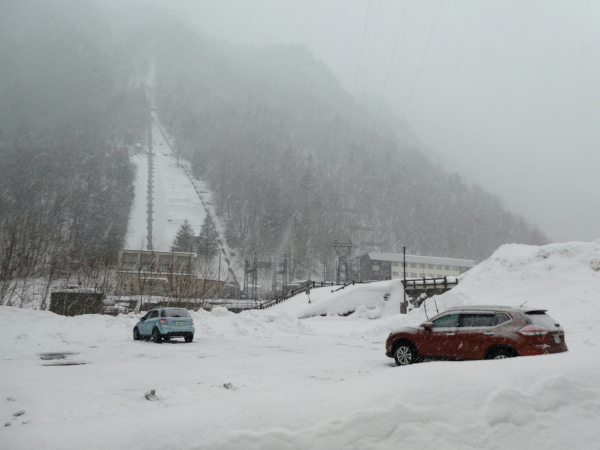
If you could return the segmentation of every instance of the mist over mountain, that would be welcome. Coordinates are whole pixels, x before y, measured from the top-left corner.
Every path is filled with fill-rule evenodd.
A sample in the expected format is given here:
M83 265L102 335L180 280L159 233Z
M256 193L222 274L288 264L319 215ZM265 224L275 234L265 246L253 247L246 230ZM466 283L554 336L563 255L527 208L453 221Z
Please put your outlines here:
M376 251L397 252L405 245L410 253L481 260L505 242L544 244L548 238L522 218L505 210L500 200L431 162L410 130L377 99L353 99L323 62L316 60L309 49L300 44L257 48L235 45L206 36L167 13L141 5L103 10L90 1L24 1L3 2L0 13L0 239L3 281L27 270L64 272L102 258L113 262L123 245L131 203L134 172L126 147L145 142L150 111L144 85L152 60L155 64L157 113L174 139L180 156L191 162L195 176L207 180L215 195L217 211L226 225L226 241L244 257L289 254L293 276L308 276L333 264L331 245L335 239L356 243L356 252Z
M540 244L548 240L536 229L528 225L523 218L507 212L499 199L484 192L479 186L467 186L456 173L448 173L428 160L410 130L378 100L354 102L351 95L344 91L325 65L313 57L309 49L301 45L255 48L235 46L201 36L189 27L173 27L160 43L170 43L170 49L156 53L159 109L164 122L176 139L182 155L194 164L195 174L208 180L217 195L219 212L228 224L228 241L248 254L270 255L287 252L300 270L308 270L317 261L326 262L334 239L350 240L358 246L357 251L399 251L405 245L410 252L451 257L483 259L501 244L508 242Z

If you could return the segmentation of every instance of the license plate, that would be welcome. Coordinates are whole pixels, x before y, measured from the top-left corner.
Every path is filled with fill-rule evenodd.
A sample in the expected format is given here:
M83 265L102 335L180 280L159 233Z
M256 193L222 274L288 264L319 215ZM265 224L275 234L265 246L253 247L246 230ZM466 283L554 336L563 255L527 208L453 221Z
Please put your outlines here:
M182 321L178 321L177 320L176 325L184 325L184 322ZM556 337L555 338L556 340Z
M554 334L556 335L553 335L554 340L556 344L560 344L561 342L561 340L560 335Z

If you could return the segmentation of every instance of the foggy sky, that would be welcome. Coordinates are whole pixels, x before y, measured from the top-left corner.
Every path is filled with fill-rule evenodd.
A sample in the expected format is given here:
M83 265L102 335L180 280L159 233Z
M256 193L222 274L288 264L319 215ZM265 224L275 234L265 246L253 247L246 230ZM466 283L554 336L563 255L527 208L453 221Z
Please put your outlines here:
M321 60L328 65L350 94L365 92L386 100L410 125L446 168L458 171L466 180L476 182L503 199L508 209L523 215L557 241L599 239L600 233L600 1L500 1L302 0L159 0L194 22L202 33L237 43L256 45L303 43Z

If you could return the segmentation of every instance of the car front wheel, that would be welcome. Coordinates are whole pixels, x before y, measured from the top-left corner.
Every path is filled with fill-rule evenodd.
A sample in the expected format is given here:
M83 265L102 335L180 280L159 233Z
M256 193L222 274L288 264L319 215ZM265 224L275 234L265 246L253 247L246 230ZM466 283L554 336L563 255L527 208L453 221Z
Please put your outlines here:
M163 339L158 329L159 328L154 328L152 336L152 339L154 343L161 343Z
M137 327L135 327L133 331L133 340L140 340L141 338L139 331Z
M416 351L412 347L405 343L401 343L394 351L394 358L398 366L402 366L411 364L415 361L416 357Z

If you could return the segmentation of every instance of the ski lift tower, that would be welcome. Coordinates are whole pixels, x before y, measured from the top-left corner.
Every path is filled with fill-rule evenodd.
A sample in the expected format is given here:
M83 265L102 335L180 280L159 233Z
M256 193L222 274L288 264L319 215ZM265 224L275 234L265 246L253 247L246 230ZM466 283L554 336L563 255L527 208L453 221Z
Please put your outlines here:
M341 277L342 269L344 272L344 278L347 283L350 277L349 273L349 269L348 260L351 252L354 247L356 247L349 239L346 243L339 242L335 238L332 247L333 247L336 253L338 260L337 272L336 277L336 283L341 285Z

